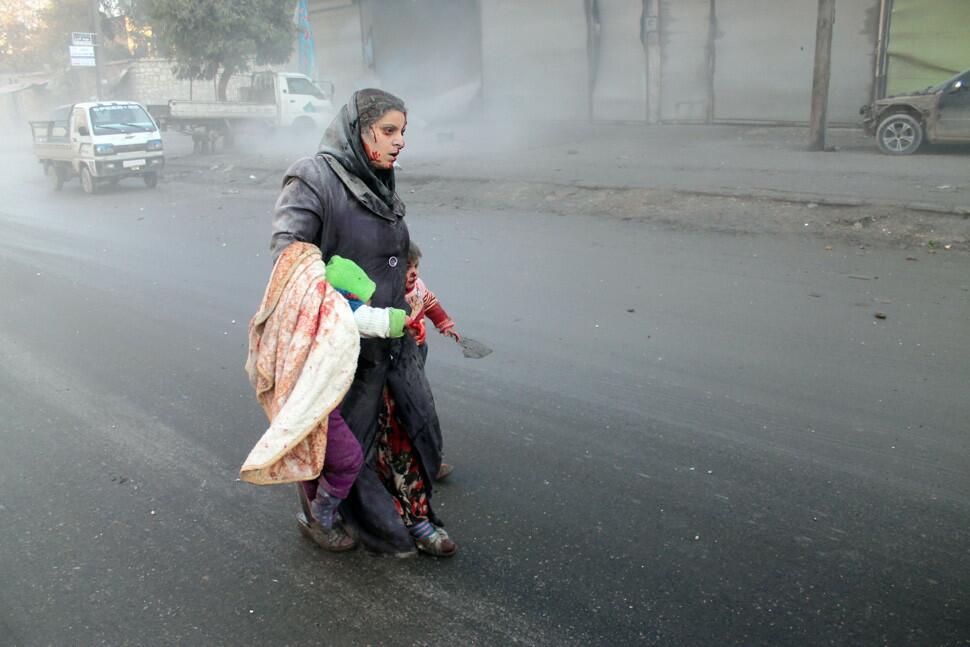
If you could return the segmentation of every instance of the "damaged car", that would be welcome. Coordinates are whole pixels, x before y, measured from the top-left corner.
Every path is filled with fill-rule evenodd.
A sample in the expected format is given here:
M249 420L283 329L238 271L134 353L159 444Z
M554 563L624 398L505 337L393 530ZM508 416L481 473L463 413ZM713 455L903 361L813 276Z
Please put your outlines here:
M878 147L882 152L893 155L906 155L914 153L924 141L932 143L970 143L970 70L966 70L943 82L914 93L883 98L862 107L863 125L866 134L875 136Z

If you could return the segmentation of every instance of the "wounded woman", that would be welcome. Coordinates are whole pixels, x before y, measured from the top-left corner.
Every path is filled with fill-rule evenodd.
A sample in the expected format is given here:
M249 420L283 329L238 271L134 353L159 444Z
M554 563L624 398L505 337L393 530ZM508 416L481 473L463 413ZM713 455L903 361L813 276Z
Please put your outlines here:
M368 89L355 92L325 132L318 154L298 161L287 170L276 206L271 246L275 259L290 242L299 241L318 245L326 262L336 254L356 262L376 284L372 306L408 309L404 298L409 238L404 206L395 191L394 163L403 147L407 113L402 100L382 90ZM431 508L432 480L441 464L441 434L434 403L414 340L408 335L398 339L362 339L355 378L339 409L362 448L366 462L347 499L340 505L340 513L354 535L371 551L407 556L417 550L438 556L452 556L458 549Z

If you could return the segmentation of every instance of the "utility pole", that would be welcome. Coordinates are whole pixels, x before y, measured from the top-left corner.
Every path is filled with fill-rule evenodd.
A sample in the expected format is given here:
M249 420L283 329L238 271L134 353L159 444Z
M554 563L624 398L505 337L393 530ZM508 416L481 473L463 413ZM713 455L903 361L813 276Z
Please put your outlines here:
M832 37L835 14L835 0L818 0L817 28L812 93L810 123L810 150L821 151L825 149L826 114L827 110L831 65L831 51Z
M644 4L646 14L644 21L644 36L647 55L647 121L651 124L656 124L660 122L661 84L661 50L660 27L660 0L650 0Z
M103 99L102 92L102 54L99 50L103 49L102 44L102 40L100 14L100 0L91 0L91 20L93 24L94 41L95 65L96 96L99 101Z

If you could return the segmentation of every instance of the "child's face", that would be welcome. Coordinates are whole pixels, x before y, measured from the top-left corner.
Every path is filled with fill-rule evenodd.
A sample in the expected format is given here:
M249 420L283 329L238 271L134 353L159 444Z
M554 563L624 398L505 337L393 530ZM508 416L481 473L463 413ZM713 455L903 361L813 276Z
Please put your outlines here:
M407 267L406 278L406 289L408 290L412 289L419 275L418 263L409 263Z

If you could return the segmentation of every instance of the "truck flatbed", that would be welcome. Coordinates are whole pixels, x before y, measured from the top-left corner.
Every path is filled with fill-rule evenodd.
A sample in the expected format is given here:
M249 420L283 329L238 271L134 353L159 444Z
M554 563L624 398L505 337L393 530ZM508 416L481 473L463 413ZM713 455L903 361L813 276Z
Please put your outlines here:
M168 104L168 115L173 119L275 119L277 115L277 106L271 103L230 102L210 101L193 101L171 100Z
M29 122L31 127L35 154L42 159L62 161L69 161L73 159L74 153L68 133L68 120L42 120Z

